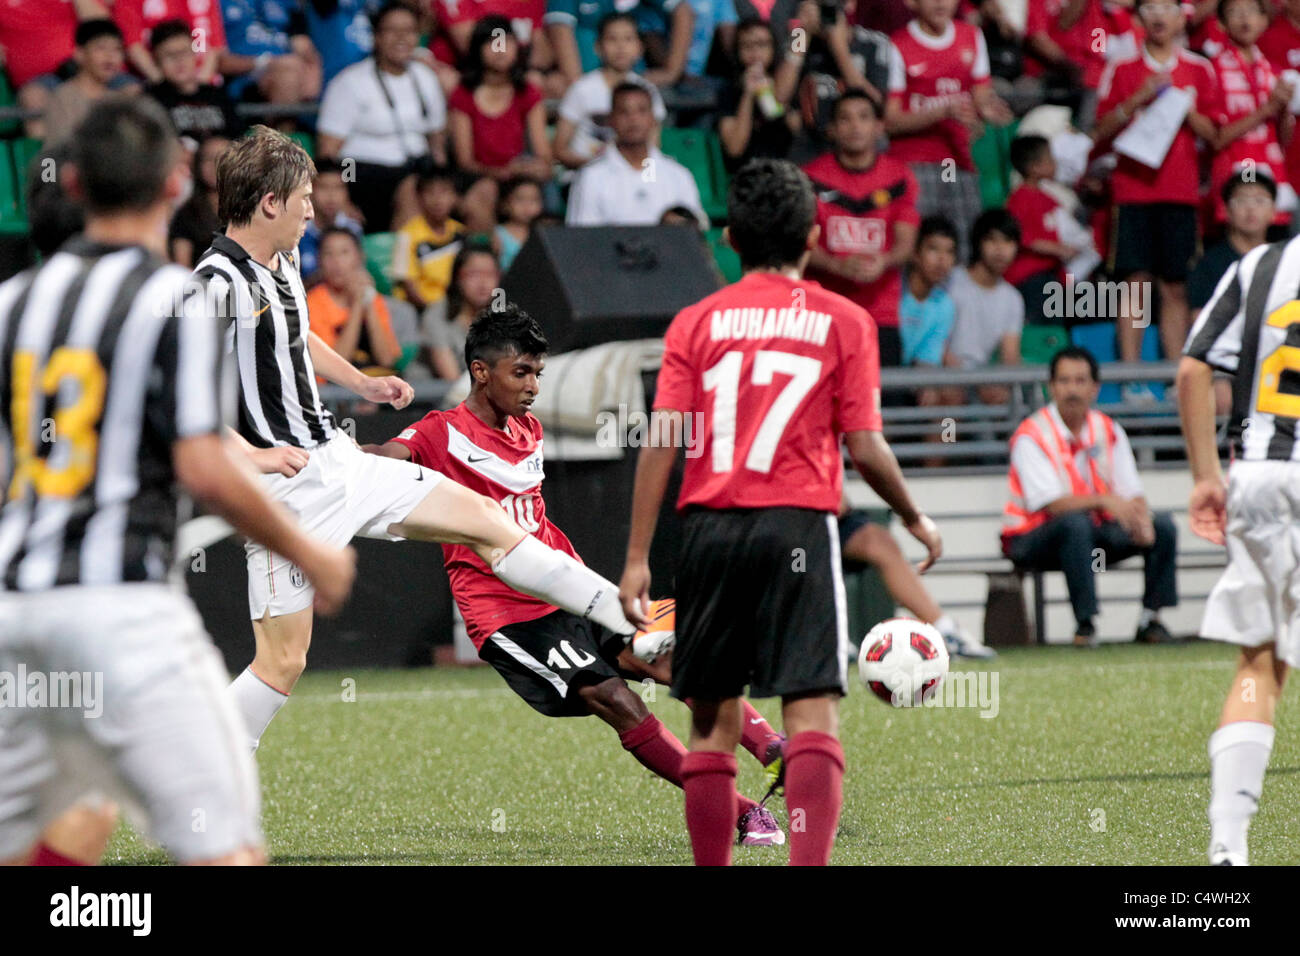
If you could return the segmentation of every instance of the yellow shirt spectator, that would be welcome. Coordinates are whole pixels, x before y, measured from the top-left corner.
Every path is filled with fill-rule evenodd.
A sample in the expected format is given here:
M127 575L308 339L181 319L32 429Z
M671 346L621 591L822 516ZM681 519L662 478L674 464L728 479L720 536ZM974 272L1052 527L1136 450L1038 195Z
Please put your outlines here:
M434 229L424 216L420 215L411 220L399 230L394 248L393 274L396 294L420 309L443 298L450 283L452 263L461 246L461 239L465 230L462 224L450 218L445 220L441 229Z

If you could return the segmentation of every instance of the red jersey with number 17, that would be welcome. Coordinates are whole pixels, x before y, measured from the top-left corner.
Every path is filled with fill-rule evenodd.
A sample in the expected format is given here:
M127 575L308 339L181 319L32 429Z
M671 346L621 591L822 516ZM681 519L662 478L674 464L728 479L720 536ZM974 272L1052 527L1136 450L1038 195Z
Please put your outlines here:
M532 414L509 418L506 431L493 428L462 404L449 411L433 411L391 440L407 447L413 460L499 503L513 520L548 546L581 560L566 535L547 518L540 486L544 478L542 425ZM537 619L558 608L516 591L501 581L471 549L462 545L443 544L444 561L454 598L465 620L468 634L477 649L501 626Z
M878 339L868 311L812 281L757 271L678 313L669 327L653 406L689 413L691 425L684 435L687 457L678 507L739 508L797 507L836 512L839 508L843 474L841 439L843 432L881 429Z

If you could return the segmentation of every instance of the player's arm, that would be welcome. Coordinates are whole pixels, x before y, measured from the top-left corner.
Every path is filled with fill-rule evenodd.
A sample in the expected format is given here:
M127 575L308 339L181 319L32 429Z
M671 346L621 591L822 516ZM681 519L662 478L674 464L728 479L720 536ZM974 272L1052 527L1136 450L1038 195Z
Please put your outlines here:
M406 407L414 399L414 392L409 384L397 376L374 377L366 375L341 356L314 332L308 332L308 347L316 371L327 380L341 386L370 401L378 403L390 403L396 410Z
M235 454L245 456L257 469L260 473L269 474L277 473L289 477L294 477L307 463L310 454L304 449L293 446L274 446L270 448L257 448L228 426L225 430L225 440Z
M879 430L861 429L846 433L845 440L849 455L855 467L870 486L900 517L909 533L927 547L928 554L917 567L918 572L924 572L937 560L942 551L941 537L934 523L916 504L906 484L895 456Z
M1185 355L1180 360L1176 381L1177 398L1182 429L1193 480L1193 488L1189 505L1189 524L1193 533L1216 544L1224 544L1226 521L1226 494L1215 433L1215 403L1213 391L1213 367L1199 359Z
M623 574L620 583L619 597L626 615L633 621L649 606L650 571L649 566L649 553L668 480L677 456L677 437L686 434L683 424L684 413L675 410L660 409L653 411L651 421L652 439L639 452L634 483L631 524Z
M360 446L363 452L389 458L401 460L412 460L410 448L404 443L393 441L389 441L383 444L365 444Z

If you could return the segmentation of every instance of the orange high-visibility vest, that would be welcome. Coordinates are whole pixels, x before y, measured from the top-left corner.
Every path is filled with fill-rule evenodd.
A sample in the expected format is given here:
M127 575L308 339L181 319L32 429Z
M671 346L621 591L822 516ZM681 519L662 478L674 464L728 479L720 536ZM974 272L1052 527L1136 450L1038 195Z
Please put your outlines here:
M1058 427L1047 406L1024 419L1011 438L1010 447L1022 438L1034 441L1053 465L1072 495L1109 495L1113 482L1114 449L1117 441L1115 422L1108 416L1095 410L1089 411L1086 424L1091 442L1098 450L1097 456L1089 456L1089 475L1087 480L1080 474L1073 457L1081 445L1067 430ZM1026 506L1020 478L1013 462L1008 474L1010 495L1005 508L1001 535L1004 547L1008 538L1028 532L1050 519L1046 509L1030 512ZM1104 433L1106 440L1097 443L1096 436ZM1093 522L1101 520L1095 512Z

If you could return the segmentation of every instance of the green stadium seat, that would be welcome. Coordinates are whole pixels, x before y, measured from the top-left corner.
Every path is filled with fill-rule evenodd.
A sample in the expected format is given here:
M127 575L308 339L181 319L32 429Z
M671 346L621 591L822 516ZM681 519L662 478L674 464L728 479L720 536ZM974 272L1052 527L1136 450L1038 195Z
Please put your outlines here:
M661 148L664 153L683 165L691 172L699 190L703 210L712 220L725 217L725 194L718 196L714 175L715 150L719 152L716 162L720 163L720 148L715 134L706 130L666 128L661 131Z
M1021 359L1026 364L1047 364L1057 351L1071 344L1070 332L1064 327L1045 325L1025 325L1021 334Z
M1011 189L1010 144L1015 137L1019 126L1019 119L1007 126L986 125L984 134L972 144L972 156L979 178L982 205L986 209L1004 207Z
M396 232L365 234L362 243L367 268L375 282L376 290L383 295L391 294L393 287L391 277L392 256L396 240Z
M16 103L16 98L11 85L4 71L0 71L0 107L14 107ZM18 135L22 121L15 119L0 123L0 136L7 138Z
M313 134L308 132L296 131L285 134L291 139L303 148L310 156L315 157L316 140Z
M27 179L33 159L40 154L42 144L40 140L24 137L13 141L13 164L16 176L17 200L19 213L25 220L26 216L25 196Z
M739 256L724 239L722 228L715 228L707 231L705 237L716 264L726 282L733 283L739 280L743 274Z
M27 224L20 193L20 180L15 170L11 142L0 139L0 235L20 235L27 232Z

